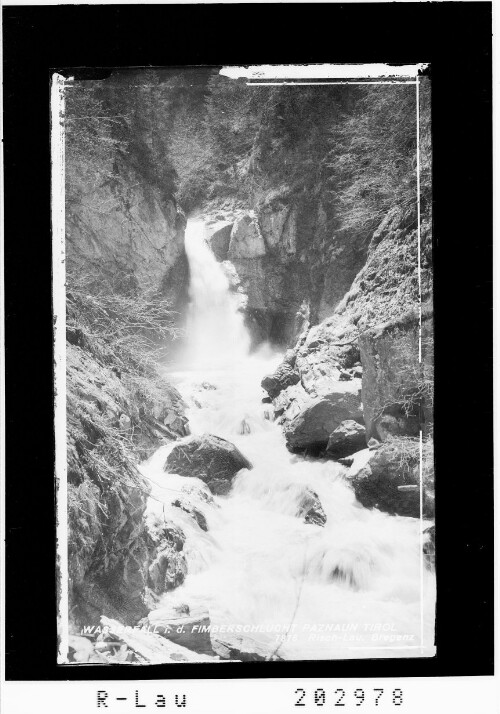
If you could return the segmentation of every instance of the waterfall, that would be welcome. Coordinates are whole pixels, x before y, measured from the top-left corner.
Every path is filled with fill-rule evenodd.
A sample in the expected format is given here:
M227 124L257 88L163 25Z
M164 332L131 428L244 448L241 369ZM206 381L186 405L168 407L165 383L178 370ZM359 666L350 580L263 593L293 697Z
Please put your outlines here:
M282 357L266 345L252 355L237 296L230 289L227 277L205 241L203 222L188 222L186 248L190 269L190 299L184 357L168 375L186 400L191 431L195 434L210 433L231 440L253 465L253 470L242 470L236 477L230 494L208 503L201 495L199 480L165 473L162 466L173 445L161 447L140 469L152 484L149 518L168 517L185 530L188 574L182 586L162 596L160 607L179 602L208 608L212 627L240 629L262 649L286 659L332 659L337 658L433 656L435 577L421 567L420 524L417 519L389 515L362 507L343 478L344 468L332 460L307 459L287 452L280 426L272 420L272 408L262 402L261 378L277 366ZM327 518L325 526L304 523L298 512L305 493L317 494ZM203 531L186 513L170 505L178 491L186 492L208 521L208 532Z
M190 269L189 304L186 328L186 362L192 369L197 368L211 369L226 366L230 367L247 356L250 348L250 339L244 324L241 309L241 296L231 291L227 277L205 240L205 224L199 220L187 222L185 238L185 247Z

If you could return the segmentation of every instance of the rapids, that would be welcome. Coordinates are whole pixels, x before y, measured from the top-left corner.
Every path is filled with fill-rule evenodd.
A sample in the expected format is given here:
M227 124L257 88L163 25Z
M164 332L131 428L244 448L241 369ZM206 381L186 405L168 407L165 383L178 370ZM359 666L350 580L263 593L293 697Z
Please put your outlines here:
M213 628L238 628L265 650L285 659L313 659L433 656L435 577L423 566L420 531L428 525L412 518L398 517L361 507L342 475L345 468L335 462L292 455L287 451L281 429L272 419L272 406L262 403L261 379L278 364L282 356L267 346L251 354L249 336L244 326L240 296L231 290L224 268L217 262L204 238L205 227L201 221L189 221L186 233L186 250L190 267L190 301L184 345L176 365L166 368L166 376L179 390L188 405L189 422L192 434L212 433L233 442L254 466L239 472L227 497L214 497L213 504L203 499L200 480L164 473L163 466L172 445L163 446L140 468L153 487L148 509L150 521L167 516L185 530L188 574L182 586L162 596L161 606L182 602L207 607ZM304 523L296 514L306 488L316 491L328 519L324 527ZM182 490L205 515L209 531L204 533L188 515L170 504Z

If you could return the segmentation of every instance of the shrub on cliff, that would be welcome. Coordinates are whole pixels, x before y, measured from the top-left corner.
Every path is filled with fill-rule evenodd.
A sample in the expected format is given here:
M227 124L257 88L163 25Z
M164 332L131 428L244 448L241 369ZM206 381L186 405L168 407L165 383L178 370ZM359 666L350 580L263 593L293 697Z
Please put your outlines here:
M158 353L163 351L165 341L177 337L178 331L169 302L155 290L143 291L136 289L134 282L119 272L114 279L96 269L88 268L84 270L71 269L67 275L67 327L69 340L80 341L82 346L86 345L99 352L100 357L115 368L135 371L141 374L156 373Z
M145 584L147 557L151 547L142 516L149 493L149 487L137 470L136 463L159 445L162 437L175 437L175 433L163 423L165 414L182 411L180 397L172 387L162 380L157 370L157 353L162 350L165 338L175 336L172 315L167 303L160 295L136 291L127 281L118 280L112 285L104 275L88 270L77 273L70 271L67 276L67 408L69 564L71 602L76 608L73 616L83 620L103 613L128 620L144 615L141 595L128 596L129 591ZM98 587L98 613L94 612L96 596L89 591ZM185 424L179 419L180 429Z

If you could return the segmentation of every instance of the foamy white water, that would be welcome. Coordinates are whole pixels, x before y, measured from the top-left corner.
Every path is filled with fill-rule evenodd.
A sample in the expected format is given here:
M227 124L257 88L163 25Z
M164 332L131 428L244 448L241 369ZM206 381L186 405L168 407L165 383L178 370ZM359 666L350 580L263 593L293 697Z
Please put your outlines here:
M287 659L433 656L435 585L434 574L422 568L420 532L426 525L413 518L395 517L361 507L342 475L343 467L331 461L310 460L288 453L280 427L272 421L272 408L262 402L261 378L278 364L281 357L266 346L252 356L237 297L231 293L223 271L205 242L202 222L187 223L186 245L191 274L188 332L182 368L168 374L187 402L191 431L195 434L210 433L231 440L253 464L253 469L239 471L228 497L216 497L211 505L200 494L201 480L163 473L164 462L173 445L160 448L141 468L154 487L149 508L151 520L164 514L185 529L189 572L183 586L163 596L163 605L179 601L208 608L212 626L239 628L268 652ZM318 495L328 520L324 527L304 523L297 515L299 504L308 488ZM190 491L190 498L207 518L208 532L203 532L188 515L170 505L180 492Z
M183 357L191 369L210 369L220 367L231 366L247 356L250 346L250 338L245 328L243 315L240 311L241 298L238 294L230 292L228 279L205 240L205 224L201 221L188 221L185 236L185 248L190 268L190 284L189 289L190 301L187 318L185 350Z

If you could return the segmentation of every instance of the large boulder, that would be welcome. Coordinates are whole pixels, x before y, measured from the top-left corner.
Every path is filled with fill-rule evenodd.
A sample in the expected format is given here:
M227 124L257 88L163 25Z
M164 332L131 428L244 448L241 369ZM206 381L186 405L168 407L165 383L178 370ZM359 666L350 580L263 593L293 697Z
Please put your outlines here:
M362 419L362 408L358 379L347 382L332 382L329 386L329 392L325 394L315 397L310 396L303 400L298 412L291 420L284 423L284 431L288 449L295 450L321 446L326 448L331 433L346 419L358 421Z
M246 458L232 443L214 435L205 434L193 438L173 448L165 463L164 470L168 472L190 477L198 477L209 487L212 493L219 495L224 495L230 490L233 477L242 469L251 469L252 465Z
M337 459L348 456L364 448L366 444L366 432L364 426L353 420L345 420L332 432L329 438L327 448L327 453Z
M404 439L392 439L373 448L365 449L357 453L346 475L354 490L358 501L367 508L375 508L393 514L420 518L420 449L418 440ZM423 488L423 516L428 519L434 515L434 486L432 456L432 446L426 442L423 451L422 476Z

